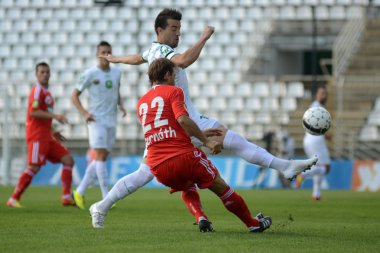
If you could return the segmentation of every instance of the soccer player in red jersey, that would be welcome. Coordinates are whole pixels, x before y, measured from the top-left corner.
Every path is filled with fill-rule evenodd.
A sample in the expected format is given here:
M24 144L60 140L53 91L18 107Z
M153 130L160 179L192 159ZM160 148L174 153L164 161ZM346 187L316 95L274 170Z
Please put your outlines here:
M66 140L59 132L52 130L52 120L54 119L63 124L68 123L67 118L62 114L57 114L53 113L54 104L54 100L49 90L50 68L46 62L37 63L35 70L37 79L37 83L33 87L29 95L28 108L26 122L26 140L28 148L28 169L23 172L20 177L17 185L12 195L6 204L10 207L22 207L19 201L23 193L30 184L34 176L40 170L41 166L45 165L47 160L53 163L63 163L61 178L62 184L62 206L76 205L71 196L72 168L75 162L69 152L61 143Z
M190 118L186 108L184 94L181 88L175 86L175 64L167 59L161 58L152 62L148 74L153 87L138 101L137 112L143 129L147 150L147 162L159 182L171 188L169 192L184 191L197 185L201 189L207 188L214 192L222 201L227 210L236 215L246 226L250 232L261 232L269 228L272 222L271 217L263 217L260 213L259 217L253 217L241 196L228 186L220 176L217 169L207 158L204 152L200 149L195 147L191 142L190 136L196 137L214 154L221 152L221 143L208 139L207 137L221 134L220 129L212 129L202 132L194 121ZM103 227L105 214L100 212L96 202L90 209L94 227ZM212 232L213 228L208 220L200 218L199 223L200 232Z

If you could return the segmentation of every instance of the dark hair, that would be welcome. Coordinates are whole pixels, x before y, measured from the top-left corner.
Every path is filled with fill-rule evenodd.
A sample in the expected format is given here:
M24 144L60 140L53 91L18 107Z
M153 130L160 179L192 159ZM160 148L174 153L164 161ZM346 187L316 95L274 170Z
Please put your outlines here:
M46 62L40 62L36 64L35 69L36 74L38 70L38 69L40 66L45 67L51 68L50 67Z
M158 33L157 29L160 27L160 28L164 29L166 28L168 24L167 20L170 19L181 21L182 17L182 13L179 11L175 9L171 9L165 8L165 9L161 11L158 15L155 20L155 31L157 35Z
M155 60L150 64L148 72L149 79L151 83L151 84L156 83L163 83L165 82L164 78L167 73L173 74L175 66L175 64L171 61L165 58L160 58L156 60Z
M109 43L106 41L101 41L97 46L98 51L101 46L106 46L112 48L110 44L111 43Z

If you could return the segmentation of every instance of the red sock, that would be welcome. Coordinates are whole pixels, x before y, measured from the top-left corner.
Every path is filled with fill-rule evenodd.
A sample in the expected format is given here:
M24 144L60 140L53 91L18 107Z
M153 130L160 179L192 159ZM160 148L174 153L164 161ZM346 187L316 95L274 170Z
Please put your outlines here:
M181 194L183 200L187 206L189 211L195 216L196 220L196 222L199 222L199 218L202 216L208 219L206 215L204 213L202 209L202 206L199 195L195 187L192 187L187 190L182 192L182 196Z
M11 197L14 199L15 199L19 200L22 194L30 184L32 180L35 173L31 168L28 168L28 169L24 171L20 177L17 185Z
M61 177L62 187L62 193L63 197L66 197L70 195L71 193L72 174L72 167L70 166L63 166L62 169Z
M228 186L226 190L219 196L227 210L228 210L236 215L248 228L254 226L259 226L259 224L258 220L253 218L245 202L240 195L237 194L233 189Z

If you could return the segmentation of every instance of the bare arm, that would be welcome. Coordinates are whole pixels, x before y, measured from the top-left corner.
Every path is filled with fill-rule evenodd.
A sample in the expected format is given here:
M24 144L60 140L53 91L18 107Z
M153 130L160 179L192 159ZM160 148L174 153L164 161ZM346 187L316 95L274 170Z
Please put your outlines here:
M120 86L119 84L118 99L118 104L117 102L119 110L122 112L122 117L124 117L128 114L127 113L124 107L120 92Z
M136 55L118 56L109 55L105 56L98 56L102 58L103 58L112 63L120 63L134 65L139 65L146 62L144 60L141 55L136 54Z
M68 123L68 121L66 117L64 115L60 114L56 114L49 112L38 109L39 110L37 110L30 112L30 116L35 118L42 119L54 119L56 120L62 124Z
M182 68L186 68L192 64L198 59L201 52L208 39L209 39L214 32L214 28L209 26L207 26L204 30L203 34L195 45L187 50L182 54L175 55L171 60L178 66Z
M208 139L205 135L199 128L194 121L189 118L188 116L184 115L183 115L179 117L178 116L177 121L186 132L191 136L193 136L200 140L203 144L211 150L213 154L216 154L221 152L221 145L218 143L214 141Z
M71 99L73 103L77 109L80 113L81 114L85 117L86 122L93 121L95 121L95 117L86 110L84 108L82 105L81 101L80 101L79 97L81 94L81 92L76 89L75 88L72 94Z

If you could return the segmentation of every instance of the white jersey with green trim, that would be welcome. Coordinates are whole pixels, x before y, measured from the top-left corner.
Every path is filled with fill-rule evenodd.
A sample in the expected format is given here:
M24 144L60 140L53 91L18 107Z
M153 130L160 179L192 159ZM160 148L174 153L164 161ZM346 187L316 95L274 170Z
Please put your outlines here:
M101 123L107 126L112 127L116 126L117 118L117 109L119 90L121 76L121 72L118 68L112 67L107 71L102 70L98 67L93 67L88 69L82 73L77 84L76 85L76 89L82 93L86 88L89 93L90 102L89 103L89 112L95 116L96 122Z
M190 118L194 119L199 119L201 115L195 108L191 101L188 82L186 72L183 68L177 67L176 66L175 85L183 90L185 97L185 102ZM155 60L161 58L166 58L170 60L176 55L178 54L174 49L169 46L155 41L148 50L144 51L142 55L143 60L144 60L150 64Z

